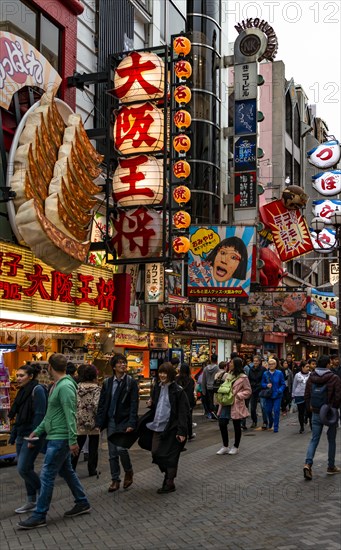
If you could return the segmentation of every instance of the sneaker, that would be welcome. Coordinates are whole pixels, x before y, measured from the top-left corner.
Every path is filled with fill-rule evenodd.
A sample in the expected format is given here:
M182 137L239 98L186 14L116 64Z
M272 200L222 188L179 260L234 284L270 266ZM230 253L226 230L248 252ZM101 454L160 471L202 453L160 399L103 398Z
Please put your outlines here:
M327 474L330 475L336 474L341 472L341 469L335 466L333 467L328 467L327 470Z
M25 520L18 522L17 525L19 528L28 530L37 528L44 527L48 524L46 524L46 519L37 519L32 516L32 517L29 518Z
M64 517L73 517L87 513L89 513L91 509L90 504L86 504L76 503L74 507L70 510L64 513Z
M228 454L230 455L234 455L239 453L239 449L233 446L230 450Z
M209 412L206 416L207 419L212 420L212 414L210 413Z
M312 468L310 464L305 464L303 469L304 477L307 480L312 480Z
M197 423L193 422L192 425L193 428L196 428L197 427Z
M196 437L196 433L192 433L192 436L188 438L188 441L193 441Z
M16 509L15 508L15 513L20 514L28 512L33 510L36 506L36 502L27 502L27 503L20 507Z
M216 454L218 455L222 455L229 454L229 453L231 449L228 447L223 446Z

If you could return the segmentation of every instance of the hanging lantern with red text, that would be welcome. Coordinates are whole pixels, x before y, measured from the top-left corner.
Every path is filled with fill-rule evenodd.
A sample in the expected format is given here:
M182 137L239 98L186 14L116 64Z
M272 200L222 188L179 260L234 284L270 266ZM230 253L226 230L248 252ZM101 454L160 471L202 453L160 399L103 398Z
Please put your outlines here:
M184 153L188 152L191 146L191 141L189 137L187 135L183 134L177 134L173 139L173 146L175 150L179 153Z
M162 111L149 102L131 106L123 106L118 112L114 126L114 145L116 150L124 155L162 151L164 144L164 115Z
M190 166L188 162L184 160L180 160L173 165L173 172L175 176L176 177L180 179L181 178L186 178L190 176L191 170Z
M188 203L191 197L191 192L189 188L187 186L181 185L182 186L177 186L173 191L173 197L175 201L176 202L181 205L181 204L185 204Z
M173 48L175 52L178 56L185 56L189 54L191 50L191 44L190 40L186 37L182 36L179 36L174 39L173 44Z
M175 87L174 96L174 98L177 103L182 104L186 104L190 102L191 98L191 91L189 87L182 85Z
M190 241L187 237L181 236L179 236L174 238L172 244L174 252L178 254L183 254L187 253L190 248Z
M146 258L160 255L162 244L162 215L155 210L142 207L136 209L131 209L126 212L118 208L117 217L113 219L113 236L110 242L110 246L115 250L119 258Z
M178 110L175 114L173 118L176 127L182 130L188 128L191 124L191 116L187 111L183 110Z
M160 204L163 199L163 161L147 155L139 155L130 157L118 159L118 166L114 173L113 180L113 198L116 204L121 207Z
M114 80L114 89L110 91L113 95L119 99L121 103L136 102L161 98L164 96L164 63L162 59L154 53L148 52L132 52L123 59L116 69Z
M189 79L192 73L192 68L191 64L187 61L181 60L176 63L174 68L176 76L179 78L182 78Z
M181 211L176 212L173 217L173 222L174 226L178 229L185 229L189 227L191 223L191 217L189 213L183 210L179 210Z

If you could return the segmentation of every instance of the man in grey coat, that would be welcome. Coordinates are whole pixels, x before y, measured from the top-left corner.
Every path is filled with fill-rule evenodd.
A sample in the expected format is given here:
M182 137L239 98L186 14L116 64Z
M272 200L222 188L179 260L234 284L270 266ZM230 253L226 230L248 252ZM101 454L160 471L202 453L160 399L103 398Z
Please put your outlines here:
M214 380L219 368L217 361L219 360L217 354L211 354L211 363L205 367L203 372L202 383L202 394L205 400L206 407L209 412L205 415L209 419L217 419L216 411L216 407L214 404Z

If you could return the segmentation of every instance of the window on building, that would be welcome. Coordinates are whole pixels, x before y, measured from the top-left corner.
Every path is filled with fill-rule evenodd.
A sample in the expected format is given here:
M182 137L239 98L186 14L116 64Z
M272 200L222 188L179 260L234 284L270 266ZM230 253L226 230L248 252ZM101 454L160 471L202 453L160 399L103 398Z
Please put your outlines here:
M290 96L290 92L287 92L286 97L286 106L285 110L286 120L286 131L292 138L292 104Z
M2 31L9 32L21 37L38 49L57 71L60 72L60 45L61 41L59 28L36 9L28 2L20 0L2 0L0 10L0 28Z
M294 111L294 142L297 147L300 147L300 115L298 105L296 105Z
M300 185L301 178L300 175L300 165L295 159L294 162L294 179L292 183L296 185Z
M169 1L168 7L167 30L167 43L170 43L170 39L171 35L179 33L186 30L186 24L185 19L175 6Z

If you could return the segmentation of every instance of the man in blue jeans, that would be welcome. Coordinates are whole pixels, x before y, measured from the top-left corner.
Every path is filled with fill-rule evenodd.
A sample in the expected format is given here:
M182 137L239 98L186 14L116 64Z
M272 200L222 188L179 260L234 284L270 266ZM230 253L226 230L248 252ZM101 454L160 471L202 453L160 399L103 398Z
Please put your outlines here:
M80 451L77 442L76 414L77 404L77 384L70 376L66 375L66 369L67 361L65 356L61 354L53 354L49 360L49 371L54 381L49 395L47 412L43 420L29 437L31 441L27 442L29 446L34 445L34 438L46 432L47 448L41 474L41 487L36 507L31 516L27 520L21 521L17 524L21 529L31 529L46 526L46 515L49 509L53 492L55 479L58 473L67 483L75 499L75 506L64 514L64 517L72 517L90 512L90 506L81 484L71 465L71 454L76 454Z
M326 393L326 403L336 408L340 408L341 398L341 383L339 377L330 370L331 366L330 356L322 355L318 360L316 369L311 374L307 382L305 392L305 401L307 411L312 411L312 437L307 450L306 461L303 470L305 480L312 480L312 470L313 460L323 429L323 425L320 418L320 407L317 407L314 401L319 399L312 396L315 392L314 386L320 389L320 394ZM328 461L327 474L331 475L340 473L341 469L335 466L336 444L337 422L328 427L327 433L328 443Z

